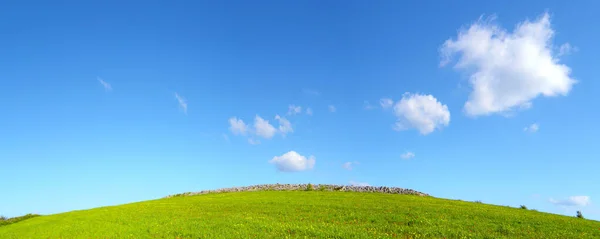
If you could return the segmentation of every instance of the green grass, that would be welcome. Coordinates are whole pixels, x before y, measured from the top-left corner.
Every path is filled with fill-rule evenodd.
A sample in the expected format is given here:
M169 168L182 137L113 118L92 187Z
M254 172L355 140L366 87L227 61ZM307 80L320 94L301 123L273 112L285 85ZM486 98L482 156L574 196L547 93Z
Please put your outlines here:
M36 217L41 215L33 214L27 214L27 215L16 217L5 219L4 217L1 221L0 219L0 226L4 226L15 223L21 221L31 218Z
M223 193L168 198L110 207L105 207L32 218L16 223L0 227L0 238L600 238L600 222L507 207L418 196L370 193L313 191L274 191Z

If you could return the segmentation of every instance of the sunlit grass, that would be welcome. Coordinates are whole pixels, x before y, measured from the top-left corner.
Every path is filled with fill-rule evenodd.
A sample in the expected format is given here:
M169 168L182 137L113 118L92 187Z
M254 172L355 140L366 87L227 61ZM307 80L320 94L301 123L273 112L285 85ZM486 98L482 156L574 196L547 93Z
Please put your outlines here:
M0 227L0 238L306 238L519 238L600 238L600 222L507 207L418 196L371 193L307 191L265 191L212 194L169 198L111 207L106 207L33 218L9 225Z

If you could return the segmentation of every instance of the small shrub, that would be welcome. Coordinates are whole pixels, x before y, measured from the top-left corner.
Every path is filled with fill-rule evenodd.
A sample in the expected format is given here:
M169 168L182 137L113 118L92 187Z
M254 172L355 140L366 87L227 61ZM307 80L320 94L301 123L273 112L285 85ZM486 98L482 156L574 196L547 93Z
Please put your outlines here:
M521 205L520 208L523 209L527 210L528 209L525 205Z
M4 221L8 219L7 218L3 216L0 216L0 221Z
M306 188L306 191L313 191L314 190L314 186L310 183L309 183Z
M319 187L319 191L326 191L326 187L324 185L320 185Z
M477 200L473 202L477 203L482 204L482 201L480 200Z
M579 218L584 219L583 215L582 215L581 211L577 211L576 213L576 217Z

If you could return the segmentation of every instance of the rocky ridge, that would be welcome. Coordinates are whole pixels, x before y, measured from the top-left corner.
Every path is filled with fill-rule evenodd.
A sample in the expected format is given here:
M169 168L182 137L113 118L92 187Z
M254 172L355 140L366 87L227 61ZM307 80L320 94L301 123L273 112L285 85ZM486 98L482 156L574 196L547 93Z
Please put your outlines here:
M430 196L430 195L410 189L399 188L397 187L373 186L356 186L348 185L314 184L266 184L262 185L258 185L239 187L225 188L213 190L205 190L197 192L190 192L166 196L167 198L181 196L188 196L213 193L241 192L248 191L337 191L360 192L382 193L395 194L415 195L422 196Z

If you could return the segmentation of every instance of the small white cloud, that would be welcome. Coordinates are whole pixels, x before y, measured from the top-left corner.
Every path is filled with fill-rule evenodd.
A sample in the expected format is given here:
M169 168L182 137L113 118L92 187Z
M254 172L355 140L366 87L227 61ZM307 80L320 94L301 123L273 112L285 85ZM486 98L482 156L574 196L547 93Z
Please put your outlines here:
M237 117L231 117L229 120L230 127L229 128L232 133L236 135L245 135L248 129L248 126L240 119L235 118Z
M528 126L523 129L525 132L534 133L538 131L539 129L539 125L536 123L534 123L529 126Z
M588 205L592 203L589 196L572 196L568 198L563 200L557 200L550 198L549 201L554 204L556 205L565 206L578 206L583 207Z
M347 170L352 170L354 166L359 164L359 162L355 162L357 161L353 162L347 162L342 165L343 168Z
M275 165L278 171L285 172L293 172L304 171L308 170L313 169L316 161L314 156L306 157L301 155L294 151L290 151L280 156L276 156L268 162Z
M328 108L329 112L333 113L336 112L336 107L333 105L329 105Z
M440 103L436 98L431 95L425 95L406 93L402 97L402 98L394 107L394 112L397 118L398 118L396 123L394 129L399 130L417 129L422 135L426 135L449 124L450 120L450 113L447 106Z
M392 107L394 102L393 101L392 99L387 98L384 98L380 99L380 104L383 109L386 109Z
M364 109L369 110L375 109L376 107L372 105L369 101L364 101L363 104Z
M416 157L414 156L416 155L412 152L405 152L407 153L403 153L400 157L403 159L408 159Z
M286 114L290 115L294 115L298 114L302 112L302 108L301 106L289 105L288 108L288 113Z
M350 181L349 184L353 186L372 186L369 184L364 182L360 182Z
M187 106L187 101L177 93L175 93L175 97L177 100L179 104L179 106L183 111L183 112L187 114L188 104Z
M106 91L111 91L112 89L111 85L99 77L97 77L97 79L99 82L103 87Z
M550 97L567 95L576 81L570 76L571 70L568 66L560 63L561 49L557 55L551 54L554 47L552 41L554 31L551 27L549 14L546 13L534 21L525 20L517 25L513 32L509 32L494 22L495 18L490 18L486 20L480 19L467 28L460 30L456 39L448 39L442 46L440 50L443 59L439 65L445 65L451 62L451 58L455 55L459 56L454 68L470 75L469 80L472 89L468 100L464 105L464 109L467 115L472 116L488 115L496 113L501 114L519 109L530 108L533 100L541 96ZM571 50L570 45L563 45L562 50L563 54Z
M563 43L559 48L558 56L568 55L570 54L578 51L578 48L572 46L568 43Z
M313 112L311 108L307 108L306 110L306 114L309 115L313 115Z
M278 115L276 115L275 119L279 121L279 125L278 129L281 134L285 136L287 133L291 133L294 132L294 131L291 125L290 121L285 118L281 117Z
M248 143L252 145L257 145L261 143L260 141L252 138L248 138Z
M277 130L269 123L269 121L264 119L257 115L255 118L254 124L255 134L259 136L264 138L269 139L273 137Z
M242 120L232 116L229 120L229 130L235 135L247 135L248 133L252 134L248 137L257 136L267 139L271 138L277 133L281 133L285 137L289 133L295 132L290 122L290 121L285 118L278 115L275 116L275 120L277 120L279 124L277 129L266 120L257 115L256 114L254 121L253 129ZM252 144L258 144L261 142L256 139L250 138L247 140Z

